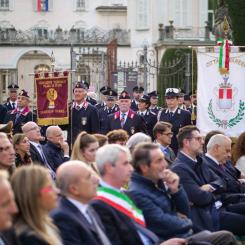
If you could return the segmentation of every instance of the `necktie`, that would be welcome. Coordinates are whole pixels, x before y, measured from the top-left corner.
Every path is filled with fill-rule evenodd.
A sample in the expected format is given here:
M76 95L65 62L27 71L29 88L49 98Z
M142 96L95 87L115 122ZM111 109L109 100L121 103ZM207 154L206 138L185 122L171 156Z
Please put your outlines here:
M12 109L15 109L15 103L13 101L12 105Z
M56 179L56 175L55 173L50 166L43 152L41 145L37 145L38 148L42 159L45 164L46 168L47 167L52 178L53 179L55 180Z
M173 112L170 112L169 114L171 119L173 116Z
M144 115L144 113L142 111L141 114L142 118Z
M15 116L15 123L16 123L21 114L21 111L18 111Z
M126 113L122 113L121 116L121 127L122 129L125 123L125 119Z
M89 217L91 221L91 224L96 232L99 238L103 245L111 245L110 241L109 240L99 225L93 214L89 208L88 208L86 212Z

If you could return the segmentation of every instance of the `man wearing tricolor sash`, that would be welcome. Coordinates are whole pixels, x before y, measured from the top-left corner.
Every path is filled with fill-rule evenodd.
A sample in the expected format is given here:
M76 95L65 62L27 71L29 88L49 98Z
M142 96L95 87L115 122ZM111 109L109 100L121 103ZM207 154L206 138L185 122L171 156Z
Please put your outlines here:
M180 245L185 244L185 239L171 239L165 242L161 243L156 235L146 228L144 217L142 212L126 194L122 192L122 187L127 184L131 176L133 169L130 160L130 155L129 150L119 145L111 144L101 147L96 154L96 162L102 178L100 182L100 186L97 191L97 196L91 203L92 206L99 215L106 230L106 232L112 244L123 245L141 245L145 244Z

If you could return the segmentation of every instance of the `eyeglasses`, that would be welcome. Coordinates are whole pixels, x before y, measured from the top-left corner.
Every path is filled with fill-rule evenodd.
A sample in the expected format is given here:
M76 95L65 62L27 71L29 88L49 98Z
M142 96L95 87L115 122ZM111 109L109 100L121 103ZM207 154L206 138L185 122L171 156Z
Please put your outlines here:
M203 139L203 137L199 136L200 137L196 136L198 137L192 137L188 139L191 139L189 140L194 139L198 141L202 141Z

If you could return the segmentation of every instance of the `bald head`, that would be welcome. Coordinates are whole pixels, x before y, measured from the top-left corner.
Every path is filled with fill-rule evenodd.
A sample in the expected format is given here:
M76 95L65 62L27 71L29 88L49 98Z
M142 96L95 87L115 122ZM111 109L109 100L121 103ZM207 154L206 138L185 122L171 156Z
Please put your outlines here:
M49 126L46 131L46 134L47 140L57 145L59 145L62 141L63 143L64 138L63 137L63 133L60 127L58 126Z
M34 122L31 121L26 123L22 126L22 130L25 135L26 135L29 140L34 142L39 143L40 139L41 141L43 137L41 135L39 126Z
M221 164L225 164L227 160L229 160L231 157L231 139L228 137L222 134L217 134L213 136L212 136L209 141L207 145L207 153L211 155L213 157Z
M89 166L85 163L80 161L72 160L74 161L69 161L64 163L58 168L57 173L57 185L63 195L72 198L81 202L86 203L90 201L96 194L96 189L98 184L98 180L96 176L94 176L93 172Z

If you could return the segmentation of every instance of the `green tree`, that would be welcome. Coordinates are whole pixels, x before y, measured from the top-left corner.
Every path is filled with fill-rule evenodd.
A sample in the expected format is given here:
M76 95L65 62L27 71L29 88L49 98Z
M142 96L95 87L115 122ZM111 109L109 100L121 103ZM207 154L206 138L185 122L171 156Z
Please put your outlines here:
M243 0L225 0L225 4L226 3L228 7L229 15L232 21L232 25L233 37L234 45L241 46L245 45L245 34L244 30L245 20L245 1Z

